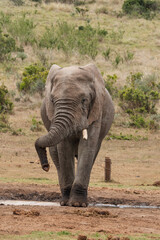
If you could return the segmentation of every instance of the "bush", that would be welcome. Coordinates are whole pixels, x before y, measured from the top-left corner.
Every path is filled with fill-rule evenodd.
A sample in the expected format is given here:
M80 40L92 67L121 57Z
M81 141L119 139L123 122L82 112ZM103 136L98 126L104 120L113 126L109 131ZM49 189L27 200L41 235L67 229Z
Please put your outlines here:
M97 9L96 8L96 12L95 10L96 14L108 14L108 9L104 6L102 7L101 7Z
M31 123L32 121L32 124L30 128L31 131L36 132L43 130L42 129L41 124L42 126L42 122L41 121L37 121L35 117L33 117Z
M10 124L9 124L7 115L3 113L0 113L0 132L5 132L3 133L10 131L11 131L11 129Z
M9 98L9 94L8 90L6 86L2 84L0 87L0 114L9 113L11 112L13 108L13 104Z
M131 74L128 78L128 85L125 85L123 89L119 91L119 94L122 108L128 113L134 114L135 113L149 113L153 114L157 112L156 111L155 107L157 102L160 98L160 94L158 91L158 83L154 80L150 78L143 78L143 74L139 73L136 74Z
M149 114L157 114L156 105L160 98L159 87L159 83L156 78L155 75L150 75L144 78L142 73L137 73L135 74L130 74L130 75L127 80L128 84L123 87L119 92L120 101L120 105L125 112L129 114L131 120L130 124L131 126L140 127L148 127L150 128L156 125L156 122L150 118Z
M111 51L111 49L109 48L101 54L104 56L105 60L109 60Z
M46 79L48 74L48 70L44 67L40 65L36 64L32 65L31 65L25 68L21 82L20 81L17 85L19 91L25 93L23 94L30 93L28 94L33 94L36 92L37 92L42 96L44 91Z
M112 96L112 97L116 97L118 94L118 90L116 86L115 85L116 81L117 83L117 75L115 74L113 75L107 75L107 79L105 81L105 87L109 92Z
M160 5L157 1L147 0L125 0L122 7L123 12L130 15L141 16L142 16L147 19L151 18L155 15L155 11L156 11L160 10Z
M10 34L16 39L25 45L29 43L32 44L36 41L34 37L34 34L33 30L35 29L36 25L33 21L34 20L26 18L26 16L24 13L21 17L17 18L8 25L7 29Z
M147 137L143 137L139 135L137 136L135 136L131 134L127 134L121 133L119 134L109 133L107 137L104 139L109 140L115 140L113 139L120 140L132 140L136 141L147 140L149 139Z
M105 29L101 29L99 28L97 29L93 28L89 23L85 26L77 26L69 24L66 22L57 22L57 24L48 28L42 36L39 42L39 46L42 47L51 48L55 48L59 50L63 50L67 55L73 51L77 51L82 55L87 55L94 59L98 53L98 42L100 41L106 36L107 32Z
M2 61L8 58L10 53L13 51L15 51L16 47L16 44L14 39L7 34L3 34L0 28L0 61Z
M11 21L10 18L11 15L6 13L3 13L1 10L0 15L0 26L5 27L9 24L10 24Z

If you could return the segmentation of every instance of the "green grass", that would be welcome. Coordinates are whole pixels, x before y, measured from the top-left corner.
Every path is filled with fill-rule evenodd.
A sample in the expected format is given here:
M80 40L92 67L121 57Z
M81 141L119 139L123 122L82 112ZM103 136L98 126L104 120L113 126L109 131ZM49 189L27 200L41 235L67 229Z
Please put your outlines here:
M126 185L119 183L113 182L115 181L107 182L97 182L97 181L95 182L91 181L89 186L92 187L104 187L114 189L127 189L142 190L159 190L159 188L155 186L149 185Z
M94 187L99 188L103 187L119 189L125 189L150 190L158 190L159 188L155 186L149 185L126 185L119 183L115 182L111 180L111 182L97 181L96 182L92 180L91 180L89 185L91 188ZM0 177L0 182L5 183L17 183L38 184L43 185L41 184L48 185L57 185L58 183L58 181L46 178L10 178Z
M80 232L75 233L67 232L69 231L53 232L47 232L39 231L35 231L30 234L24 235L15 236L17 235L0 235L0 240L11 240L9 239L16 240L40 240L38 239L47 240L77 240L78 235L85 235L89 238L91 238L94 240L99 240L97 239L106 240L107 236L111 235L113 234L109 234L93 233L88 234ZM155 239L153 240L158 240L160 239L160 235L158 234L136 234L132 235L112 235L115 237L127 237L131 240L150 240Z
M51 180L53 179L43 178L13 178L7 177L9 178L1 177L0 178L0 182L9 183L17 182L18 183L27 183L31 184L30 183L42 184L51 185L49 184L55 185L59 183L56 181Z
M63 240L61 239L65 240L76 239L73 234L70 234L72 233L66 231L56 232L47 232L35 231L30 234L17 236L13 235L8 235L4 236L6 235L1 236L0 234L0 240L11 240L9 239L16 240L36 240L40 239L45 240L43 239L48 240Z

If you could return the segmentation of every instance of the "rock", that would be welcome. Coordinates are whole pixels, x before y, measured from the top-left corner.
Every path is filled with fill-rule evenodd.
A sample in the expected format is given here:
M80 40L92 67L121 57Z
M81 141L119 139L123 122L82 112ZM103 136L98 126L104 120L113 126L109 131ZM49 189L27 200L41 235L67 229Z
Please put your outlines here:
M79 235L77 239L78 240L87 240L87 236Z

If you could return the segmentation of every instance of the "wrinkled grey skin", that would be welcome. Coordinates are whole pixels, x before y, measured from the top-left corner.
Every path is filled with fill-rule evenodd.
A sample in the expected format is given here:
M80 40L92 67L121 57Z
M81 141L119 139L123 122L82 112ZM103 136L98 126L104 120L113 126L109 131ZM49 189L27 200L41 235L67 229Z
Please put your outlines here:
M79 206L86 207L88 203L87 200L87 191L90 178L90 173L103 139L109 130L111 126L114 116L114 108L112 100L108 92L105 88L103 79L98 69L92 63L83 67L74 66L62 68L56 65L52 66L47 77L45 98L41 108L41 116L48 133L44 136L37 139L35 146L41 162L42 168L46 171L50 170L47 158L46 149L48 147L52 159L57 169L60 187L62 195L61 205ZM88 140L84 139L82 135L82 130L87 128L88 134ZM76 175L75 172L75 157L78 159Z

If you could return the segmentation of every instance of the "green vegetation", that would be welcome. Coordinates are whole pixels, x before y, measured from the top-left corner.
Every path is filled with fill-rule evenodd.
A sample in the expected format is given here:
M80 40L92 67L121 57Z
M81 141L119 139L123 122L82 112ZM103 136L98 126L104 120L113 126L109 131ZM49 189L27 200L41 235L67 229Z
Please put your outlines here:
M7 34L2 33L1 27L0 29L0 62L5 61L3 60L9 59L10 55L14 50L15 52L16 46L15 40L12 37Z
M42 96L43 96L44 89L46 80L47 79L48 71L46 68L38 64L34 64L32 65L28 65L30 66L26 67L23 73L23 76L21 81L17 83L18 90L23 93L26 94L26 93L33 94L37 92L38 93Z
M122 8L124 12L124 13L135 16L141 16L147 19L150 19L154 17L156 13L156 12L160 10L160 3L159 5L158 1L146 0L125 0L123 4Z
M109 60L111 51L111 49L109 48L101 54L104 56L105 60Z
M107 137L104 139L109 140L115 140L113 139L120 140L132 140L136 141L147 140L149 139L147 137L143 137L139 135L135 136L131 134L125 134L121 133L119 134L109 133Z
M25 3L21 0L9 0L13 2L15 6L21 6Z
M33 19L31 18L26 17L26 14L22 14L22 16L18 17L14 20L9 20L9 24L7 24L7 30L12 36L13 37L21 44L27 45L28 44L32 44L36 42L35 37L34 30L36 26L34 23Z
M102 54L106 61L107 61L111 62L114 67L117 68L118 68L118 67L120 63L122 64L126 62L127 63L131 62L132 61L134 57L134 53L128 50L123 53L118 52L111 50L110 46L109 48L108 48L103 52L102 53Z
M17 182L17 183L21 183L34 184L32 183L39 184L50 184L54 185L53 184L57 185L59 183L56 181L51 180L53 179L45 178L26 178L20 177L22 178L9 177L11 178L0 177L0 181L8 183Z
M46 29L39 42L39 47L43 47L61 50L66 54L70 54L74 51L78 51L80 55L87 55L91 57L94 60L98 53L98 43L107 35L107 31L104 29L96 28L98 29L94 28L89 24L84 25L86 26L78 26L71 24L69 24L65 21L58 21L54 27L54 25L49 28Z
M113 98L116 97L117 97L118 91L118 89L115 84L116 84L117 80L117 75L115 74L111 75L107 75L107 78L105 80L105 86L106 88L112 96Z
M157 114L156 105L160 98L159 87L160 84L155 75L151 75L146 77L143 76L143 74L138 72L139 73L133 74L131 73L129 77L127 79L127 83L119 92L120 104L119 104L124 111L128 114L129 114L131 120L130 125L133 126L140 128L141 127L153 129L151 128L157 128L158 126L156 122L154 122L154 120L150 118L151 114Z
M42 0L32 0L32 2L42 3Z
M4 133L12 130L11 129L8 119L8 116L5 114L0 113L0 132L4 132Z
M42 130L41 124L42 126L42 122L41 121L37 121L35 116L34 118L33 116L32 120L32 124L30 128L32 130L30 131L37 132Z
M9 92L7 88L3 83L0 87L0 114L3 113L8 113L12 112L13 106L13 104L9 97Z
M117 239L125 238L129 238L131 240L150 240L154 238L156 240L158 240L160 236L159 234L136 234L132 235L112 234L107 234L95 232L96 233L87 234L84 232L82 232L74 234L70 232L66 231L56 232L50 231L52 232L35 231L29 234L23 235L17 236L19 235L6 235L0 236L0 239L7 240L11 239L16 240L24 239L25 240L45 239L46 240L54 239L59 240L73 240L77 239L78 235L82 235L87 236L88 239L98 240L99 239L105 240L109 239L106 237L111 236Z

